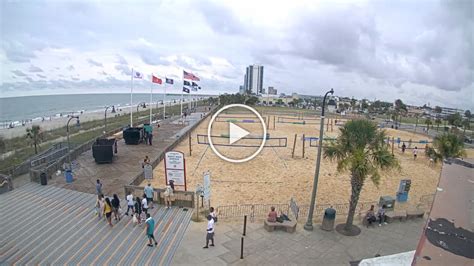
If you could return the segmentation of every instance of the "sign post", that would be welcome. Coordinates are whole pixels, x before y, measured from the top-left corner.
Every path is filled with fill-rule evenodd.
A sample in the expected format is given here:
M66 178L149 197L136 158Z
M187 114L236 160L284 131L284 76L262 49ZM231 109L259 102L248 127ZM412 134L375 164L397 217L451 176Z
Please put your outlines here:
M182 152L174 151L170 151L165 154L165 181L168 185L170 179L174 181L175 186L180 186L184 187L184 191L187 191L186 180L186 171L184 154Z

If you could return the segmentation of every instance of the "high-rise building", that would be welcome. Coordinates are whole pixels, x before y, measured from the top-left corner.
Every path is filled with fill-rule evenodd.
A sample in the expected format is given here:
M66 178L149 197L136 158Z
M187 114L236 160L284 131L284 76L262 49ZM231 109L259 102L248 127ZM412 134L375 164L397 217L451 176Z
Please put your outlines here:
M251 65L246 68L246 73L244 79L244 87L247 93L252 94L262 94L263 88L263 66L257 65Z
M246 90L245 92L245 89L243 85L240 85L239 88L239 94L245 94Z

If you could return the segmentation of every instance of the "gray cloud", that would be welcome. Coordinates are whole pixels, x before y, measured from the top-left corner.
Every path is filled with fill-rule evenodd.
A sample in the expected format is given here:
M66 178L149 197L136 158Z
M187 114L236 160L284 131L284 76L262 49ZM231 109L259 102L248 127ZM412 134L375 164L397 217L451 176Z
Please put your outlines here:
M30 48L21 43L16 41L10 41L4 40L3 43L3 47L6 56L10 61L18 63L23 63L30 62L31 59L36 57L34 51L29 49Z
M37 73L38 72L45 72L40 68L36 66L32 65L31 65L29 69L29 72Z
M215 31L219 33L228 34L242 34L245 30L242 24L237 16L227 7L221 4L216 2L205 1L197 6L200 11L201 11L204 18L210 27Z
M47 77L47 76L39 74L37 74L37 76L43 79L46 79Z
M76 77L72 77L70 78L74 81L79 81L80 79Z
M103 67L103 64L92 59L89 59L87 60L90 65L93 66L99 67Z
M109 75L104 71L101 71L97 72L98 74L106 76Z
M67 70L72 71L76 70L74 69L76 68L72 65L69 65L67 68Z
M19 70L16 70L12 71L12 73L19 77L26 77L27 75L21 71Z

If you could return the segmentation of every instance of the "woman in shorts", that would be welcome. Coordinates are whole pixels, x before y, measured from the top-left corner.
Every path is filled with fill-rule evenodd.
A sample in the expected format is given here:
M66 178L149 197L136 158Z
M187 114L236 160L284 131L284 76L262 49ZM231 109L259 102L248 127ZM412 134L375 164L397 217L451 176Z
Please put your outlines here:
M120 222L120 211L119 213L120 205L120 201L117 195L118 194L114 194L111 202L113 211L115 218L115 220L119 220Z
M141 219L142 209L141 205L142 203L140 198L138 197L136 197L135 205L134 207L135 211L135 215L138 221L138 224L141 224Z
M113 226L111 221L112 209L112 205L109 199L110 198L105 198L104 213L108 223L111 227Z

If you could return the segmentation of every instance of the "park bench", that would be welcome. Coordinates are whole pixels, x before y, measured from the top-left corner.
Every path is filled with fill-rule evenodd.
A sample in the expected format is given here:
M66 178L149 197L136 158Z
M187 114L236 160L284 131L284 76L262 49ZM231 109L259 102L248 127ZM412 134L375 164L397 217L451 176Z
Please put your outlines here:
M388 223L390 223L396 220L403 221L405 221L407 217L407 212L404 210L400 210L402 211L390 211L386 212L386 218Z
M288 221L286 220L282 222L284 223L274 222L269 222L269 221L265 219L264 222L264 228L269 232L271 232L275 230L276 229L282 229L286 231L287 232L291 233L295 232L297 222L295 221Z
M423 210L419 209L411 209L406 211L406 218L408 219L423 218L425 212Z

